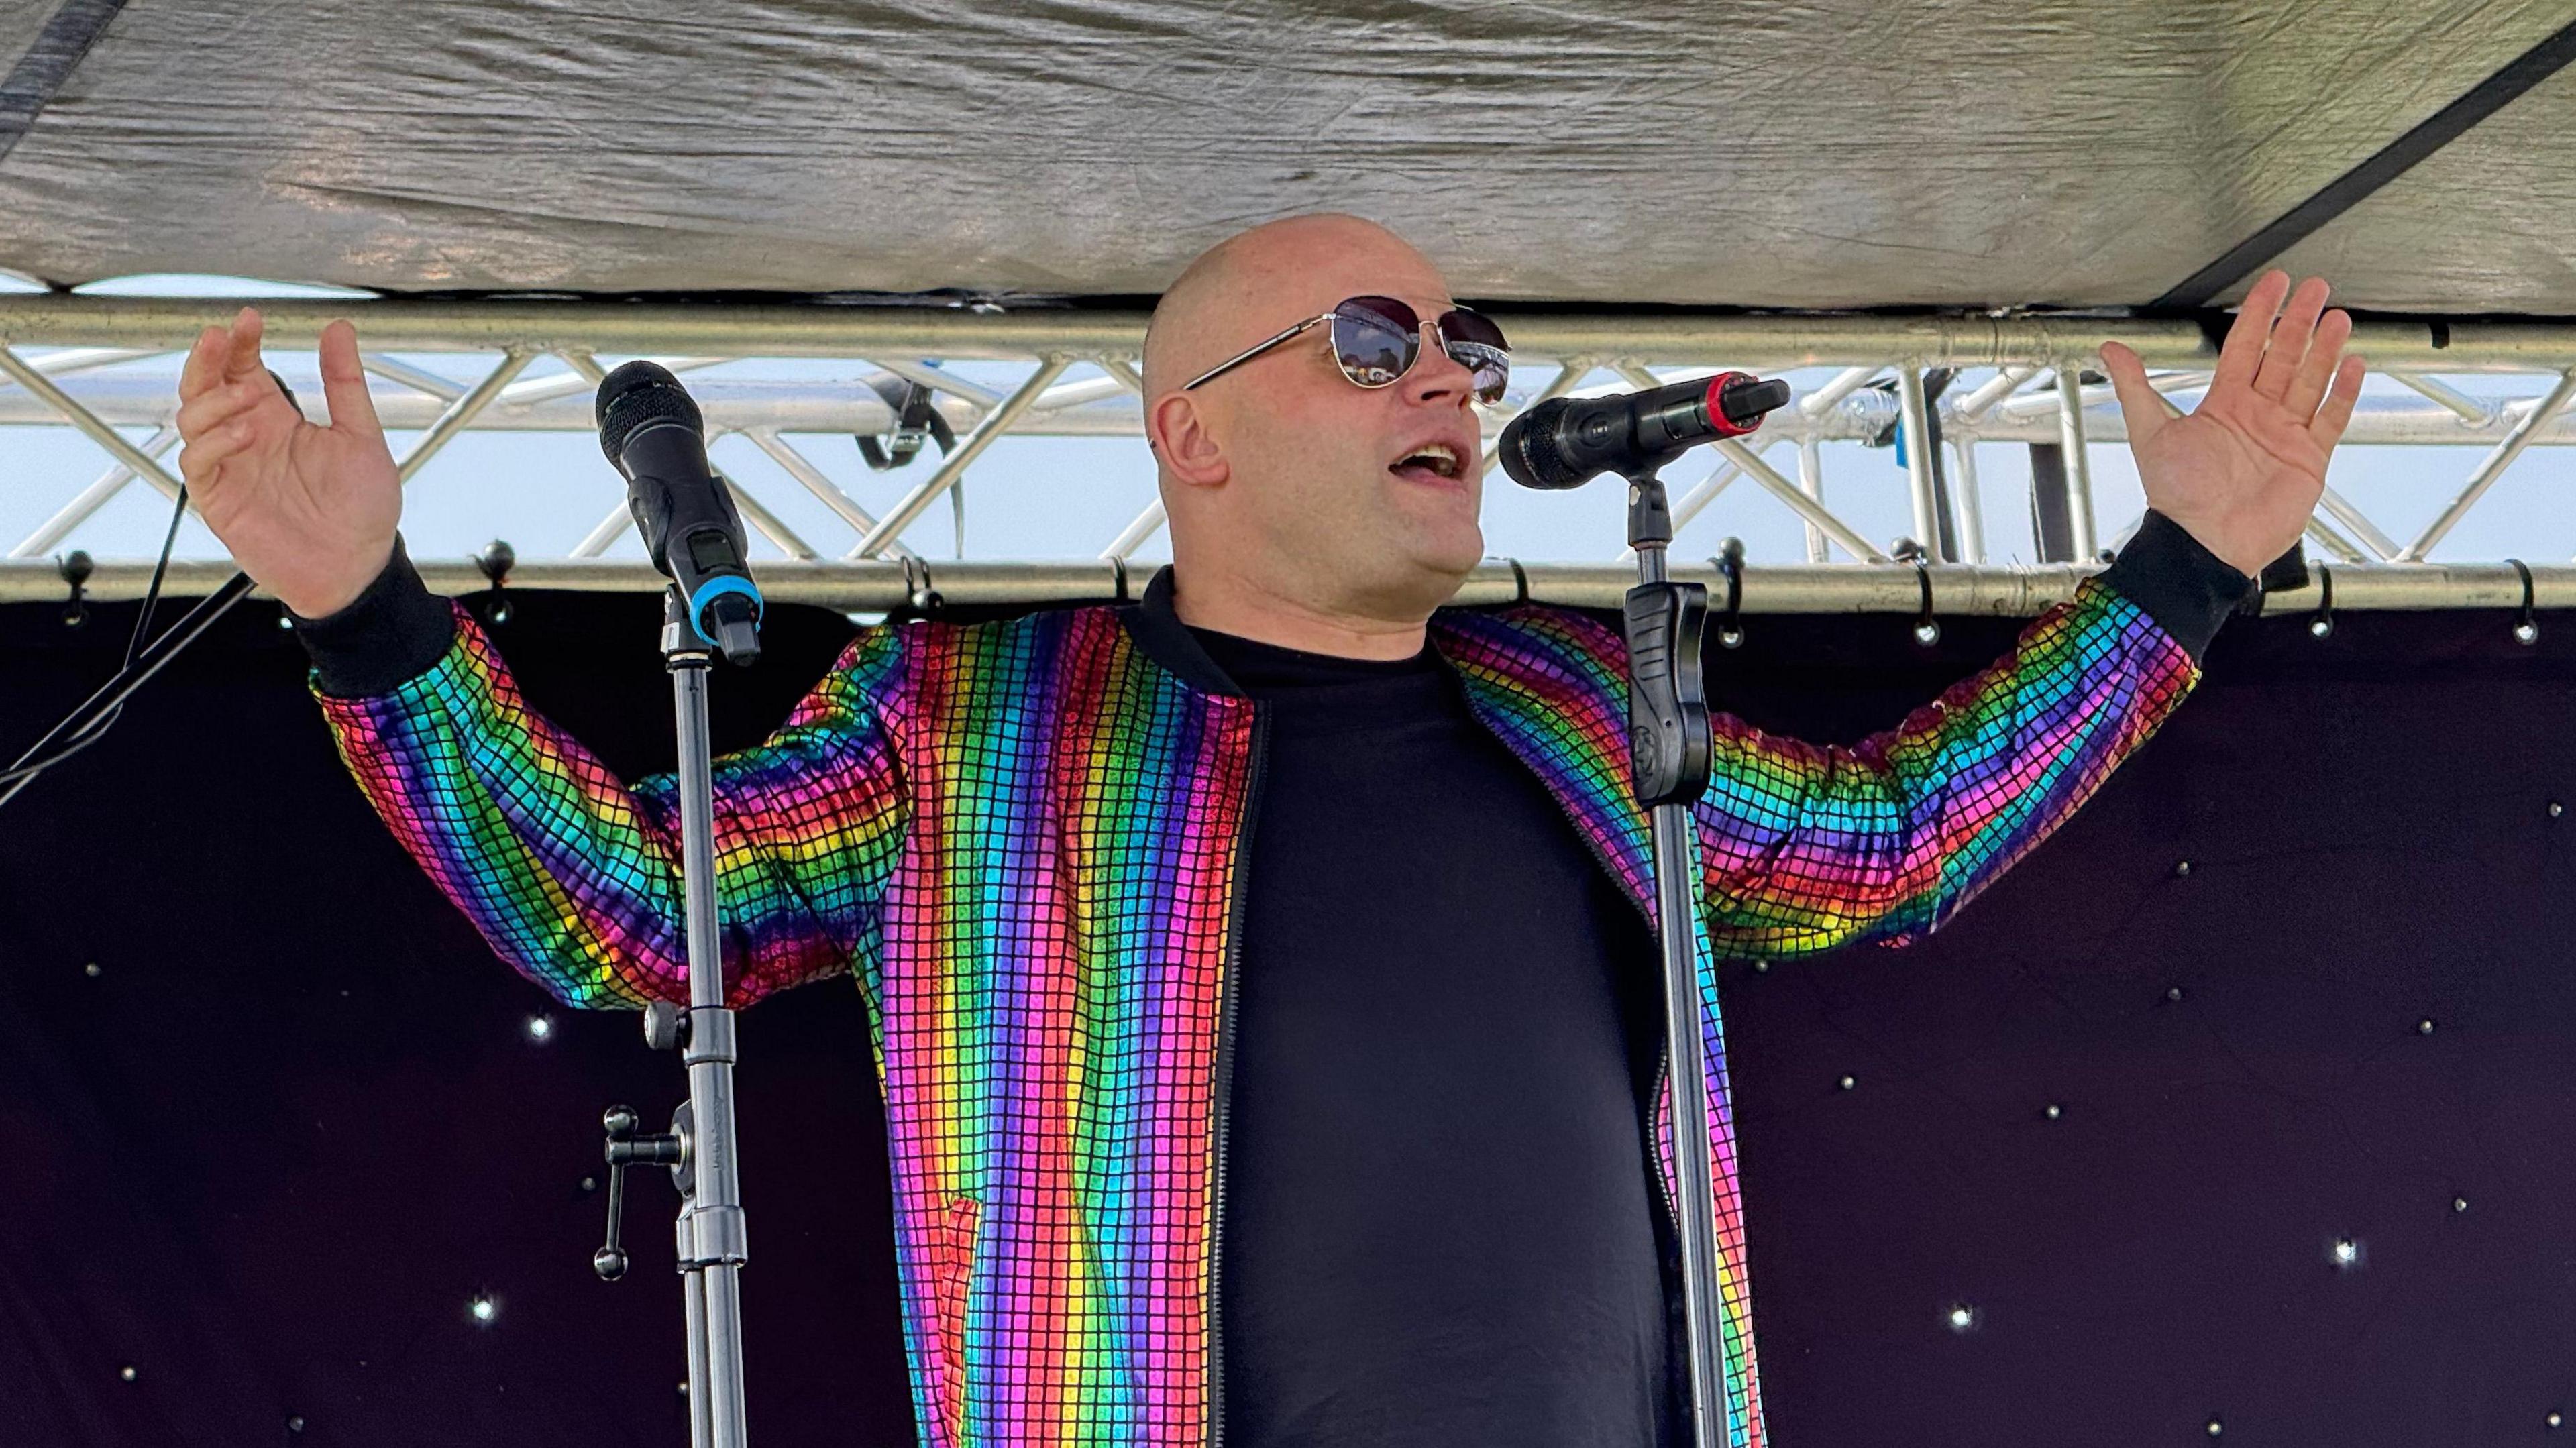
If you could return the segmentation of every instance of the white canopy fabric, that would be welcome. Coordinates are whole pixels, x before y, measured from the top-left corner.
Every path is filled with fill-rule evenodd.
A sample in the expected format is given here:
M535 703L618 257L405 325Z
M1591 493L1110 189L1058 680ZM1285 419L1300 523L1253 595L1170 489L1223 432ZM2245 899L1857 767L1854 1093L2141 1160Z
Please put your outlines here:
M2576 18L2566 0L2141 0L1486 3L1376 0L697 0L313 0L0 0L0 146L0 265L58 284L143 272L224 273L402 291L1149 294L1199 249L1257 219L1328 207L1379 217L1422 245L1470 298L1799 308L2117 306L2152 302ZM2576 313L2567 217L2576 194L2576 74L2558 73L2292 250L2288 263L2327 271L2355 306L2455 313Z

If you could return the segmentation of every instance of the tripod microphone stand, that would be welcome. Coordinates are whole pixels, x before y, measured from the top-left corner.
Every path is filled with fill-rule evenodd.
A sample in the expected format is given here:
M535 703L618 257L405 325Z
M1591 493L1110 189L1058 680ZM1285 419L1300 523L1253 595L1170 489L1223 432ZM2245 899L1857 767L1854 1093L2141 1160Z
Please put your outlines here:
M744 560L745 533L728 489L705 461L702 417L674 377L654 364L632 361L603 380L598 399L603 449L629 482L630 506L649 552L670 579L660 645L674 688L681 829L681 904L689 1005L652 1001L643 1014L648 1046L681 1051L690 1089L667 1134L638 1136L635 1111L614 1105L601 1118L610 1173L607 1240L592 1261L603 1280L622 1277L628 1262L619 1240L626 1166L667 1165L681 1197L674 1230L687 1333L692 1448L743 1448L746 1441L739 1278L747 1256L734 1121L735 1014L726 1006L716 882L707 678L717 653L739 665L757 659L763 602Z
M1629 477L1628 530L1640 580L1625 596L1623 611L1629 665L1631 769L1637 800L1649 808L1657 931L1661 948L1674 1154L1694 1444L1717 1448L1725 1442L1715 1264L1713 1169L1701 1002L1693 943L1697 909L1697 845L1689 807L1705 790L1711 763L1711 730L1701 677L1701 648L1707 609L1705 587L1668 579L1665 560L1673 529L1664 485L1651 468Z
M1674 1139L1675 1216L1681 1251L1693 1445L1719 1448L1728 1441L1716 1256L1711 1122L1702 1004L1694 946L1698 916L1698 848L1690 807L1706 789L1712 763L1712 734L1700 667L1708 598L1704 586L1669 579L1666 558L1674 527L1659 469L1698 443L1752 432L1765 414L1789 401L1789 385L1730 372L1614 396L1547 399L1508 424L1496 451L1507 473L1521 485L1550 491L1577 487L1607 471L1628 481L1627 529L1640 580L1625 596L1623 612L1629 671L1631 777L1637 803L1649 810L1656 925L1664 973L1665 1029Z

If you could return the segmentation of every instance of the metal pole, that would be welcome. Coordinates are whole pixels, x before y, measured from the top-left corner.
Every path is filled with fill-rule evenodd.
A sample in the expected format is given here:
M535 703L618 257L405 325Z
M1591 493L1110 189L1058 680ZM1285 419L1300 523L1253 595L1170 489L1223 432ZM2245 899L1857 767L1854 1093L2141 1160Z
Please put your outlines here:
M1672 1095L1675 1211L1684 1291L1689 1408L1694 1448L1722 1448L1727 1439L1715 1266L1714 1177L1696 952L1697 851L1688 802L1704 790L1707 778L1706 705L1698 690L1699 618L1704 617L1705 595L1696 584L1671 584L1666 555L1673 530L1663 484L1650 473L1629 479L1629 543L1635 555L1637 587L1627 598L1631 695L1632 787L1641 801L1651 801L1651 839L1657 930L1663 966L1667 1078ZM1656 772L1675 768L1672 779Z
M684 1055L690 1087L684 1151L690 1186L683 1198L684 1296L694 1331L691 1394L693 1411L706 1414L709 1448L740 1448L745 1443L739 1273L746 1259L744 1220L740 1199L733 1110L734 1016L725 1004L714 864L711 767L706 688L711 656L685 621L685 605L673 592L664 631L664 649L674 684L682 826L682 888L690 1005ZM696 1340L704 1343L703 1373L699 1369Z
M1803 438L1799 444L1798 464L1799 468L1798 487L1801 492L1821 509L1824 503L1823 474L1819 445L1813 438ZM1807 560L1813 564L1826 564L1830 558L1825 532L1811 519L1804 520Z
M1899 368L1897 389L1905 446L1915 537L1929 560L1938 563L1957 562L1945 542L1946 533L1935 473L1935 455L1925 400L1922 368L1910 365Z
M2079 367L2059 366L2056 371L2059 393L2060 446L2063 450L2068 518L2076 560L2089 562L2097 558L2098 548L2093 495L2090 487L2089 468Z
M1957 516L1963 563L1982 564L1986 556L1982 517L1982 502L1976 468L1975 443L1971 438L1959 438L1951 444L1956 464L1956 474L1952 489L1952 499Z

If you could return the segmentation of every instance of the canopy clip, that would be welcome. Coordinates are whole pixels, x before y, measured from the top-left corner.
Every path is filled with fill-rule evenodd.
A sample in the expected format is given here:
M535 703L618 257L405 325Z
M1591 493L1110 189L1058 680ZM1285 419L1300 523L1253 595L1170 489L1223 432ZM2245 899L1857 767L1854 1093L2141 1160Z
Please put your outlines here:
M494 539L473 557L473 561L479 572L487 579L495 596L485 611L488 622L495 626L507 625L513 616L513 605L502 593L509 572L516 566L515 549L506 540Z
M1722 541L1720 552L1710 560L1726 580L1726 598L1718 620L1717 639L1724 648L1733 649L1740 648L1745 639L1740 617L1742 598L1742 565L1744 546L1740 537L1729 537Z
M2511 633L2517 642L2526 646L2536 644L2540 631L2535 615L2535 586L2533 576L2527 565L2520 559L2507 559L2519 576L2522 594L2517 621Z
M2336 628L2333 613L2333 587L2331 566L2320 560L2315 567L2321 591L2320 606L2309 622L2308 630L2313 637L2320 640L2330 638Z
M61 617L65 628L82 627L89 619L85 599L85 587L94 570L93 558L86 551L75 549L57 559L58 574L69 586L69 595Z
M1933 591L1929 575L1929 565L1918 555L1913 561L1918 580L1919 596L1919 610L1912 632L1915 640L1920 646L1929 647L1936 645L1941 637L1941 627L1934 613Z

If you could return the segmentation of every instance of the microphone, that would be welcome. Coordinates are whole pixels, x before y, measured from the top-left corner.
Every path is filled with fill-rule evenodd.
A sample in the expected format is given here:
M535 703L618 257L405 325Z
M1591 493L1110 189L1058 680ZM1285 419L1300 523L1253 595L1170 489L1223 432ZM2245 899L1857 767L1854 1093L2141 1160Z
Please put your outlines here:
M692 631L732 663L746 666L760 656L758 629L766 605L746 566L746 534L728 488L707 460L702 413L670 371L640 359L618 367L599 384L595 409L603 452L629 485L628 505L656 568L674 581Z
M1693 445L1752 432L1766 413L1788 403L1792 391L1785 380L1764 381L1742 372L1727 372L1708 379L1676 383L1621 395L1582 399L1552 399L1527 410L1506 427L1499 445L1500 462L1511 478L1526 487L1549 490L1574 488L1605 471L1627 476L1654 471Z

